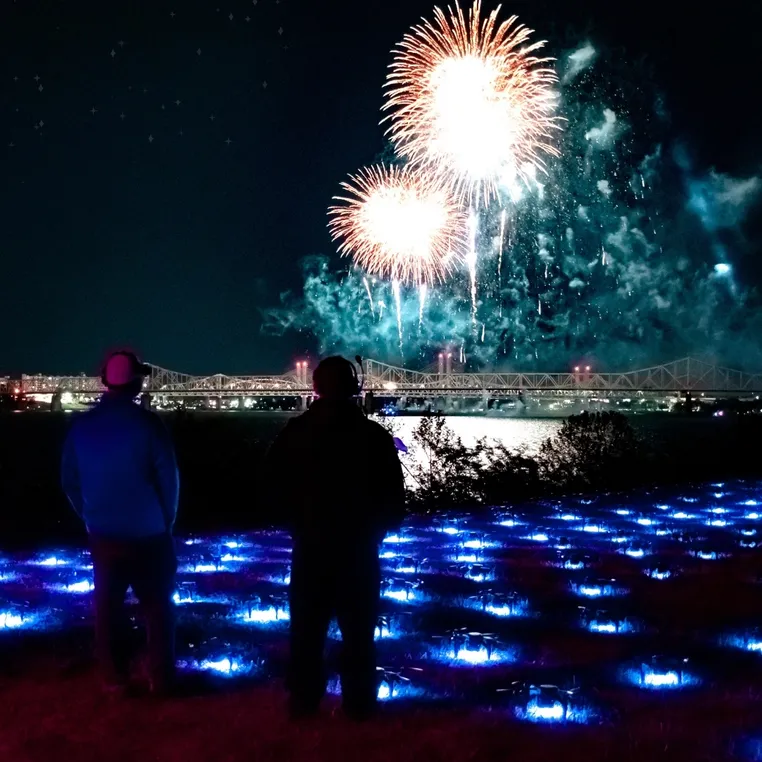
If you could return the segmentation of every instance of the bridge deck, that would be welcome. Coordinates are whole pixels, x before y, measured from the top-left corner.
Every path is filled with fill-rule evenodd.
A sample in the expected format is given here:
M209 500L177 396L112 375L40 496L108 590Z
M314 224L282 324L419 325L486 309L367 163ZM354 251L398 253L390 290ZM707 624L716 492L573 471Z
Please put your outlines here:
M366 367L365 390L392 397L407 396L512 396L521 393L552 395L607 393L621 394L654 393L668 394L686 392L709 394L749 395L762 393L762 375L720 367L697 359L687 358L664 365L621 373L568 372L552 373L491 372L487 373L413 371L370 360ZM299 365L295 373L270 376L191 376L153 366L145 389L155 395L192 397L227 396L296 396L312 394L311 381L305 364ZM104 390L98 377L25 375L18 382L0 378L0 393L10 393L17 387L25 394L99 394Z

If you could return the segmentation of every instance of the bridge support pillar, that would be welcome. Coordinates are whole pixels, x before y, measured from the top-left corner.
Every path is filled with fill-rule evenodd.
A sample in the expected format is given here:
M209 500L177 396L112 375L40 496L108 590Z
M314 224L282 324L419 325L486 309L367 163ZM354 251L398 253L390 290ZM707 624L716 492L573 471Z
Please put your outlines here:
M406 410L408 405L408 400L407 396L400 396L397 401L396 406L398 410Z
M51 404L51 412L61 412L62 408L62 397L61 392L57 392L52 395Z
M238 408L241 412L242 411L246 410L246 398L243 396L239 398Z
M486 392L482 394L481 403L482 408L485 412L489 410L490 400L490 395Z
M300 401L298 409L303 412L309 409L313 398L309 395L302 394L304 395L300 395Z
M374 393L371 391L369 391L364 393L362 401L363 407L366 414L369 414L373 413L374 405Z
M143 409L150 410L152 405L152 398L150 393L144 392L140 398L140 405Z

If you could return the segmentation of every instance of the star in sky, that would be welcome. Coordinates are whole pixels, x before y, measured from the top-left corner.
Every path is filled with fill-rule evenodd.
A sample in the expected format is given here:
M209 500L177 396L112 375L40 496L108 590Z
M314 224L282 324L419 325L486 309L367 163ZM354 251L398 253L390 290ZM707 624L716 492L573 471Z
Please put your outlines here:
M99 110L94 107L93 106L90 110L91 115L93 115L94 116L98 111Z

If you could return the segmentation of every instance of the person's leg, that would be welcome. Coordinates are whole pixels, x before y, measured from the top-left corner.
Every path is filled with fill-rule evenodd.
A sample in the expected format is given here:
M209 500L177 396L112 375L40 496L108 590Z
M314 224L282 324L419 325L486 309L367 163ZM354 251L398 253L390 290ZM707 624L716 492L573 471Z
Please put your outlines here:
M326 688L326 678L324 670L324 647L332 611L332 595L321 572L319 559L315 559L315 563L296 557L293 562L289 592L290 620L290 654L287 683L290 711L293 718L316 713Z
M169 691L174 683L175 673L175 622L173 597L177 564L173 538L168 535L137 541L134 545L133 556L131 560L131 581L135 595L140 603L147 629L149 675L152 691L159 693Z
M91 537L91 546L94 574L95 631L96 635L96 654L104 683L108 689L126 685L129 679L130 652L129 641L129 627L124 608L125 595L129 584L124 554L120 543L100 538Z
M337 616L342 638L341 684L343 708L349 717L360 720L369 718L375 711L377 699L375 642L374 637L379 608L380 574L377 557L370 555L364 558L358 558L354 568L346 574L337 599Z

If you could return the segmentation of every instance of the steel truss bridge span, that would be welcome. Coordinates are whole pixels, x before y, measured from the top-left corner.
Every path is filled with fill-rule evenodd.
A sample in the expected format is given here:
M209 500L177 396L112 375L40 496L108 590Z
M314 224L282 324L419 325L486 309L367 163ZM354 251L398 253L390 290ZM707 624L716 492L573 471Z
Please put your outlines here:
M762 393L762 373L754 374L722 367L695 358L685 358L663 365L620 373L600 373L583 370L573 372L547 373L498 372L478 373L439 370L434 372L408 370L372 360L367 361L364 391L380 396L396 397L479 396L497 397L522 395L569 396L603 394L687 394L742 396ZM299 397L312 395L311 376L305 364L298 364L294 372L269 376L192 376L153 366L144 390L154 396L179 397ZM18 381L0 379L0 393L18 388L22 394L51 394L94 395L102 393L103 387L99 377L25 375Z

